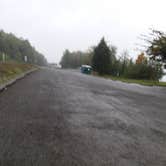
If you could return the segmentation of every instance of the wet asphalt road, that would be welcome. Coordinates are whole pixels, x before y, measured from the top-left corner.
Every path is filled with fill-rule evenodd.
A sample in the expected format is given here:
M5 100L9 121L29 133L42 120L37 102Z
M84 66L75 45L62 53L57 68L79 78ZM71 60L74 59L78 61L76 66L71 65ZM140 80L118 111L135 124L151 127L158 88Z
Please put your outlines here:
M71 71L43 69L34 73L19 81L0 94L0 165L5 166L166 166L166 88L149 87L145 87L137 85L131 85L95 77L83 75L77 72Z

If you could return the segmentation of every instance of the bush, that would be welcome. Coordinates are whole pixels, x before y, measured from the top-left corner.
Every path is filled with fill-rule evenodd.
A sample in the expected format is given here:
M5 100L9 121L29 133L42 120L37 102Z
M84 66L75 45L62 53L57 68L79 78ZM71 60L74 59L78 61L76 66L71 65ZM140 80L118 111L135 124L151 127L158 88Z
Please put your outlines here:
M134 79L150 80L157 80L157 81L161 78L163 73L162 69L160 65L155 65L155 66L144 64L135 64L128 66L128 67L124 75L124 77Z

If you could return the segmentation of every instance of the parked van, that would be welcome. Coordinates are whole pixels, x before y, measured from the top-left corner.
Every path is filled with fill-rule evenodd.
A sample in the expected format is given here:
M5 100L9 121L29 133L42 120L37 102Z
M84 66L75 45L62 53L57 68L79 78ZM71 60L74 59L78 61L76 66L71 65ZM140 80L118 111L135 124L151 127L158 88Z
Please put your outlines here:
M87 74L91 74L92 70L92 67L88 65L82 65L81 68L81 73Z

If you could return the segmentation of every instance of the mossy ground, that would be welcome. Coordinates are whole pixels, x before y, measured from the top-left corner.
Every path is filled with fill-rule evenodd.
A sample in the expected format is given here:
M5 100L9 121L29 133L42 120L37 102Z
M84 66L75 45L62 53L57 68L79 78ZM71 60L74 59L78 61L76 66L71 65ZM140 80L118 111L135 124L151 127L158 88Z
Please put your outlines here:
M11 62L9 63L0 63L0 84L2 84L10 80L23 73L32 69L38 68L36 66L29 64L24 64Z

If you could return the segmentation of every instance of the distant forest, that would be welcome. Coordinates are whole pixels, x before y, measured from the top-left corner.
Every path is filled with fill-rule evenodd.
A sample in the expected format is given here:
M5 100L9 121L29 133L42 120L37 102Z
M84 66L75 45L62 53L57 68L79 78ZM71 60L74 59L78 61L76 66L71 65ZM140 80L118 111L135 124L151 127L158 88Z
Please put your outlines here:
M39 65L46 65L47 63L47 61L45 57L40 53L32 46L31 45L29 41L22 38L19 38L14 35L15 34L9 33L5 33L2 29L0 32L0 61L2 61L3 53L5 56L5 60L8 61L25 62L25 56L28 64L29 63Z
M89 50L85 52L79 51L74 51L72 52L67 49L64 52L60 63L62 66L62 68L77 68L84 64L91 65L91 61L93 54L93 48L90 48Z

